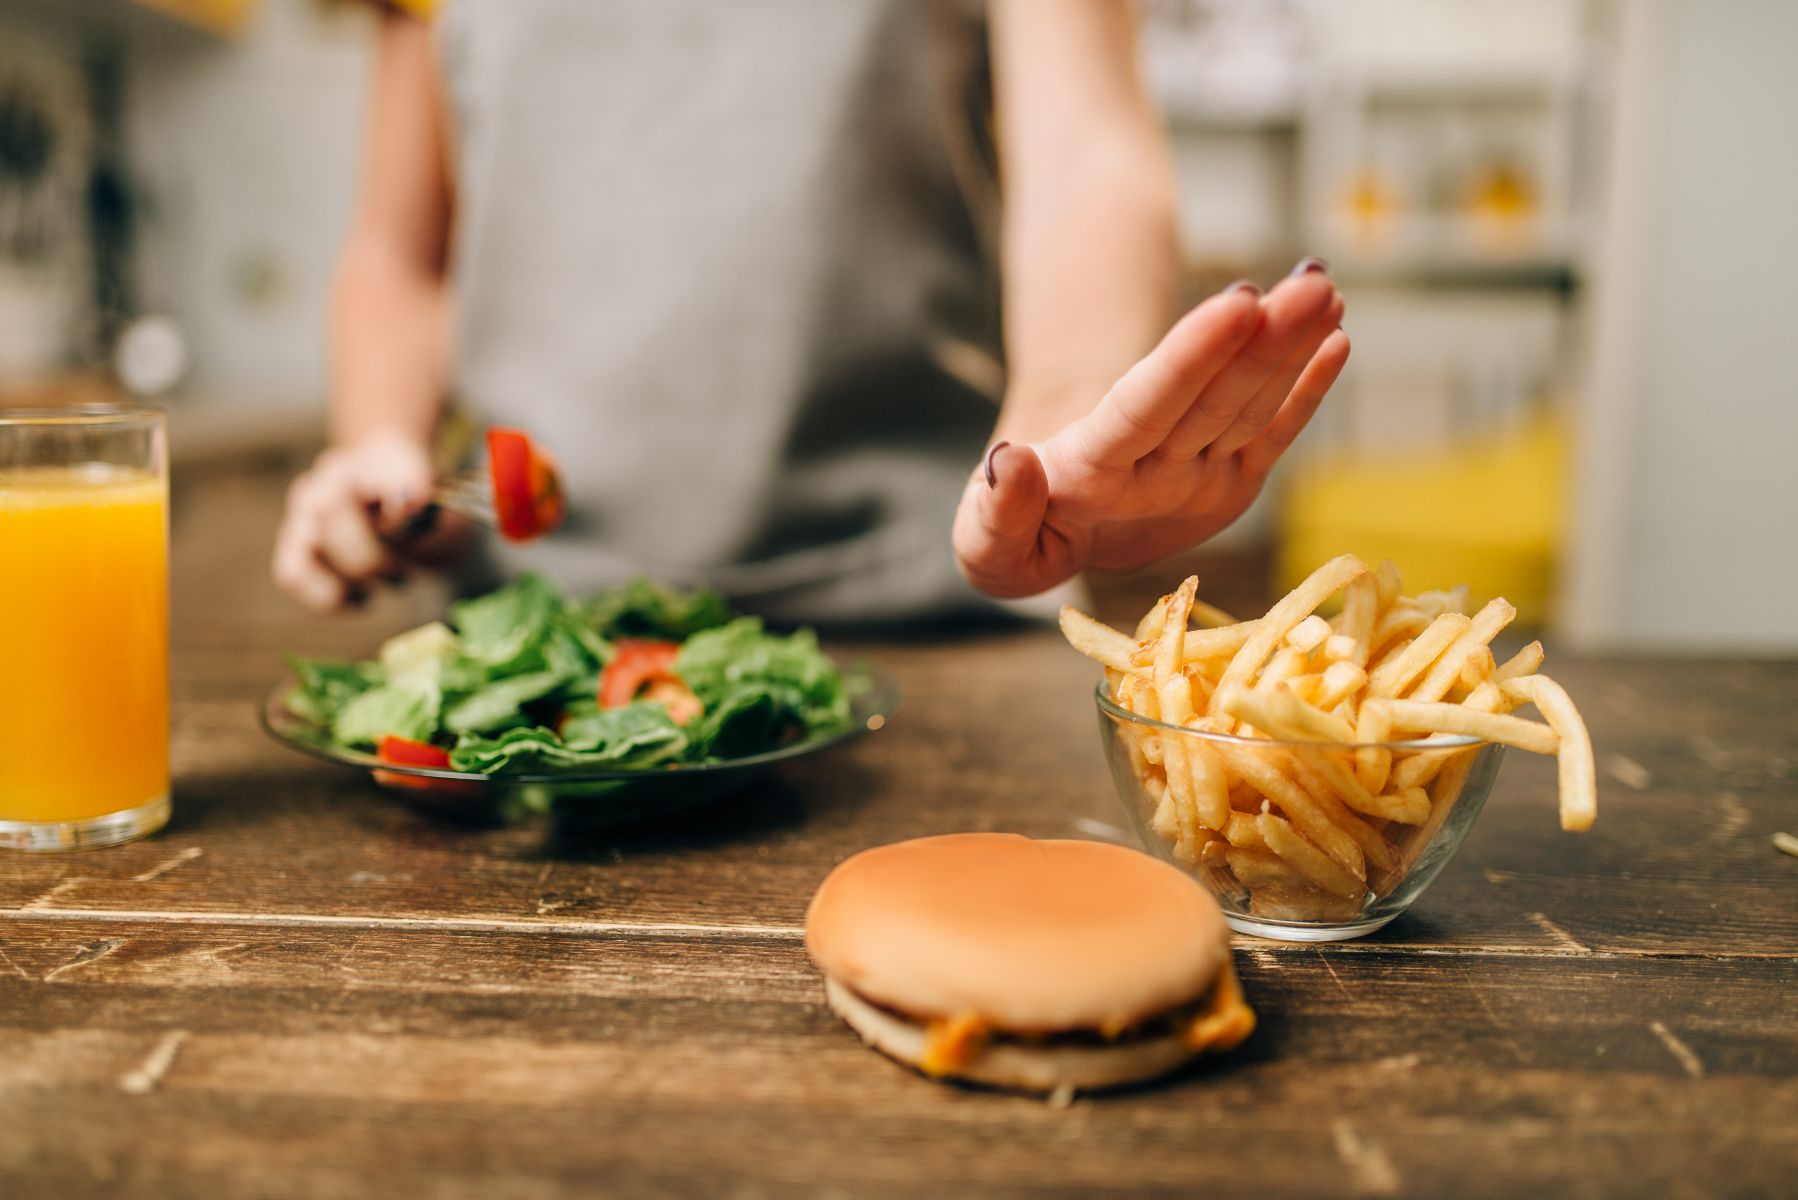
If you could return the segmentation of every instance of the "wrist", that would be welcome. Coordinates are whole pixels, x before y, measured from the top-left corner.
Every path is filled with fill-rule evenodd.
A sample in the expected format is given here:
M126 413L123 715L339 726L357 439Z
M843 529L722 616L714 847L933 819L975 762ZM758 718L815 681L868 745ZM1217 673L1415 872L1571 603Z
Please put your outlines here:
M1015 444L1040 445L1090 413L1115 381L1109 379L1101 382L1022 383L1007 389L992 439L1009 441Z

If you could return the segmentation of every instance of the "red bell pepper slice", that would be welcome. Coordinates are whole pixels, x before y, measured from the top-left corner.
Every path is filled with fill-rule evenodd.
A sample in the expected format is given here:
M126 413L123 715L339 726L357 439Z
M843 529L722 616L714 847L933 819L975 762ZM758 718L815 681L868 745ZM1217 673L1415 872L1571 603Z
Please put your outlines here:
M381 761L397 766L448 769L450 765L449 752L443 748L429 743L388 735L378 745L377 755ZM459 795L479 794L482 785L473 781L435 779L377 769L372 772L375 781L387 787Z
M489 427L486 436L495 512L502 536L514 541L529 541L558 527L566 515L566 500L555 462L520 430Z
M434 744L388 735L381 740L378 747L378 757L384 762L397 765L445 769L450 766L450 758L447 750Z
M598 700L601 708L615 708L630 703L646 685L657 679L674 679L673 666L679 651L678 643L668 641L621 639L615 643L615 654L601 675Z

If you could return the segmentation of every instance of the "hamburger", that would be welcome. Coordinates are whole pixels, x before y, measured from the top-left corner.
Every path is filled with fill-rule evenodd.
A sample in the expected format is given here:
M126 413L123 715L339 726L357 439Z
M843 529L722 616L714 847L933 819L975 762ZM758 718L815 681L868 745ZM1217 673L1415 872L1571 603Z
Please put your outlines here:
M1178 869L1133 850L1097 842L1031 839L1012 834L968 833L923 838L869 849L844 861L824 880L807 911L805 943L825 979L828 1004L872 1047L933 1077L1057 1095L1122 1086L1170 1073L1199 1055L1231 1049L1249 1035L1256 1023L1234 975L1225 920L1211 895Z

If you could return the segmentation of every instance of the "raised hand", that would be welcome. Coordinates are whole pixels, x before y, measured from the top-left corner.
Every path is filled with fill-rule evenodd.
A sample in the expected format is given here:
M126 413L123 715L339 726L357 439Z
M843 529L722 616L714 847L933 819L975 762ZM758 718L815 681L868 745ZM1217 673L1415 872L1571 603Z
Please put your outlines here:
M457 552L469 533L466 521L445 512L423 536L401 536L430 502L435 475L427 447L404 436L380 434L328 450L292 484L275 547L271 573L279 587L311 610L325 614L359 602L383 583L399 581L412 566L438 564Z
M1206 540L1238 517L1258 494L1272 465L1303 429L1347 360L1350 342L1340 326L1344 303L1320 261L1308 260L1263 298L1251 284L1237 284L1188 312L1150 353L1127 372L1089 413L1033 446L996 443L969 481L955 519L952 542L962 570L973 584L994 597L1018 597L1044 591L1086 568L1118 570L1138 567Z

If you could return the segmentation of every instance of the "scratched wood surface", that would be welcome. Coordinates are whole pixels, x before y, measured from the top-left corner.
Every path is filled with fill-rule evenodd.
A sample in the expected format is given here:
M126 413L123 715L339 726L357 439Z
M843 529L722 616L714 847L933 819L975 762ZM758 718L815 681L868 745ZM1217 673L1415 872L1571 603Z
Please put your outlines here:
M1798 730L1783 704L1798 685L1798 664L1680 660L1553 661L1585 708L1601 753L1602 818L1583 839L1556 831L1552 764L1513 754L1468 844L1412 912L1370 940L1320 949L1239 939L1237 959L1263 1027L1240 1053L1162 1086L1054 1110L1036 1101L935 1086L867 1052L825 1010L798 929L810 891L834 862L867 844L959 827L1066 833L1119 820L1099 756L1088 666L1042 631L839 641L887 667L907 695L898 718L876 736L799 765L682 827L573 839L538 821L500 829L453 825L397 804L353 775L291 755L259 735L252 710L289 651L358 653L441 604L427 588L338 623L299 618L268 591L260 567L279 492L272 474L190 479L177 502L176 822L155 840L86 855L0 859L0 1195L909 1195L1422 1195L1784 1195L1798 1167L1798 863L1771 851L1770 833L1798 827Z

